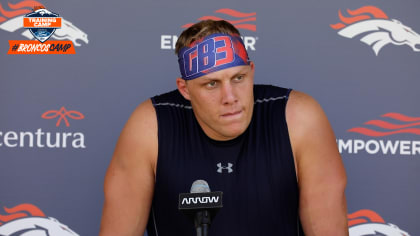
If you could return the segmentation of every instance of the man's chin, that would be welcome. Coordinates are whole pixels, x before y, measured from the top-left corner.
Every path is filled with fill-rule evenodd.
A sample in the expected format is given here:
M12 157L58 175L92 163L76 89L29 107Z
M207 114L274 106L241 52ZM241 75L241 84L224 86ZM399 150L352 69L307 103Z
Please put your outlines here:
M227 140L233 139L239 136L245 132L246 129L247 128L242 125L235 127L234 125L232 128L232 126L223 130L223 135L226 139Z

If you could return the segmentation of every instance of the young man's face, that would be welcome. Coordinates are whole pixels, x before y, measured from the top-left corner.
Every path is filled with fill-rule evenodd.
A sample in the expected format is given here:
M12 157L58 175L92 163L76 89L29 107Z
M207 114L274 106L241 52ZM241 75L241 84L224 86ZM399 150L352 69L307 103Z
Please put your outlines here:
M188 81L181 79L177 79L177 84L180 91L185 98L191 101L192 107L197 120L205 133L211 138L217 140L230 140L240 135L247 129L252 117L254 100L253 92L254 65L251 61L251 65L237 66L210 73L201 77Z

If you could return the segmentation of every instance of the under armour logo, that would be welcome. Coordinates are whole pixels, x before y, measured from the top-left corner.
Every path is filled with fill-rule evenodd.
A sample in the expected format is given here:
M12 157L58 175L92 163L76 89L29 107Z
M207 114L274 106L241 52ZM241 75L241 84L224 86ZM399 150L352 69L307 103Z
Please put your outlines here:
M222 164L221 163L217 163L218 170L216 171L219 173L223 173L223 170L227 170L229 174L230 173L233 172L233 168L232 170L233 165L232 163L228 163L228 166L222 166Z

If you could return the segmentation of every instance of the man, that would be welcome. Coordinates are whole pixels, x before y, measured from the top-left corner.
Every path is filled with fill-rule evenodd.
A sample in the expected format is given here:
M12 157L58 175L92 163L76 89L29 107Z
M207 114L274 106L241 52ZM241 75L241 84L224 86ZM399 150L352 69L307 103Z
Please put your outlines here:
M182 77L176 80L177 90L147 100L136 109L123 129L105 179L105 201L100 236L133 236L142 235L147 227L148 235L195 235L193 224L178 211L178 194L189 191L192 182L198 179L205 179L213 191L223 191L223 207L214 219L210 228L210 235L303 235L302 227L305 235L334 236L348 235L345 196L346 176L331 127L321 108L315 100L306 94L288 89L253 84L255 65L249 60L238 31L230 24L224 21L202 21L190 27L180 35L176 46Z

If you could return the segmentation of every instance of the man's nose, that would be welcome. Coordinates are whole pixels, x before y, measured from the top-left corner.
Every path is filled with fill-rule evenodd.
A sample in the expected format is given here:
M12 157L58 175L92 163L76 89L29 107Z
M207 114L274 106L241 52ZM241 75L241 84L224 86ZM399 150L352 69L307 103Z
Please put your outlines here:
M231 104L236 102L237 100L237 99L233 86L228 82L229 83L224 83L222 87L222 103L225 104Z

